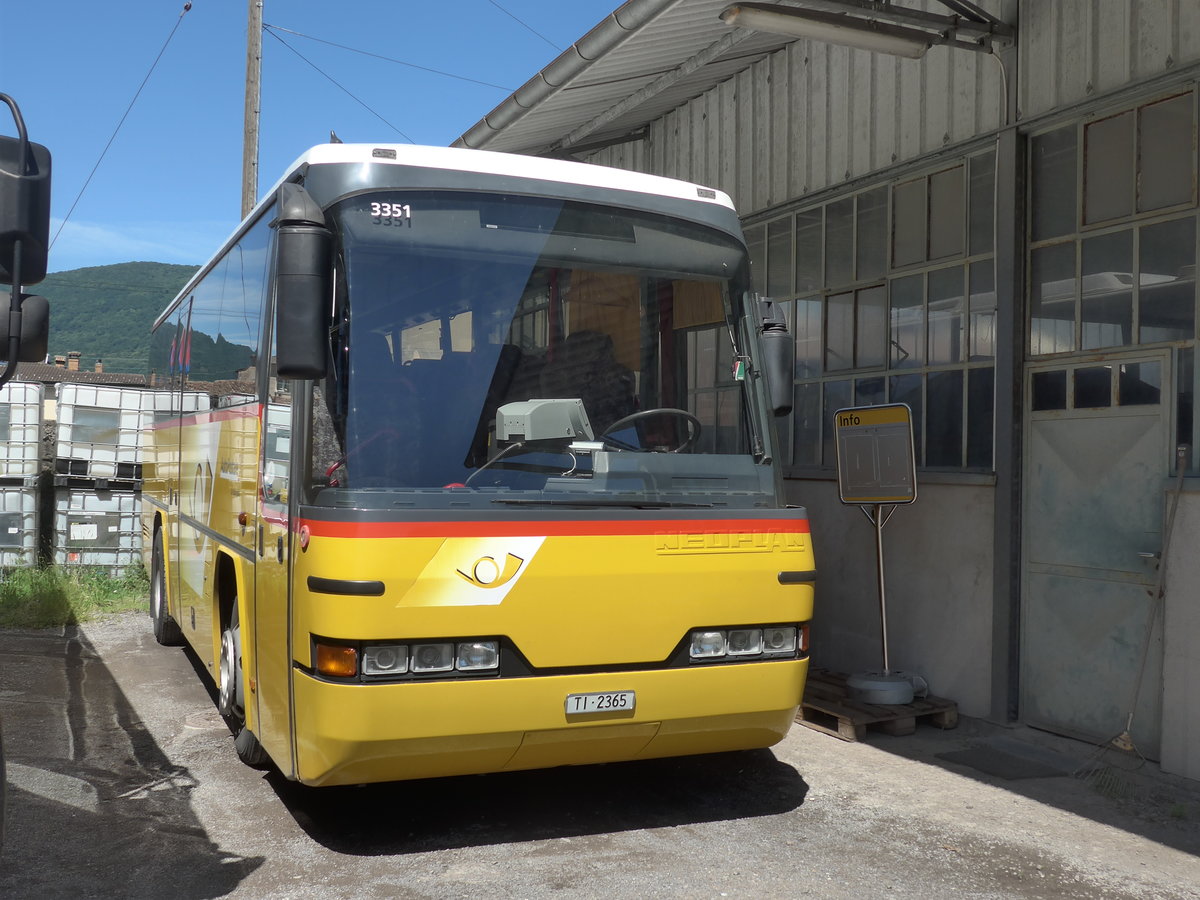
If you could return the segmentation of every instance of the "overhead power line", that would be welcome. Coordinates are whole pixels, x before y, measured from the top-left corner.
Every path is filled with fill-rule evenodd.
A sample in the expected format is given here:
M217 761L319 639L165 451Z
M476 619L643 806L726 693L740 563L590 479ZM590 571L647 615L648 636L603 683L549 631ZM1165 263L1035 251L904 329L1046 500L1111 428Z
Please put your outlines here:
M410 143L416 143L414 140L397 127L391 123L348 89L337 81L280 37L272 27L264 25L264 30L311 67L345 93L352 99L394 131Z
M285 28L264 23L263 28L278 39L283 40L274 32L280 32L335 47L340 49L433 74L504 91L511 93L514 89L509 87L503 86L448 72L423 66L352 47Z
M527 30L560 52L564 49L558 45L531 27L531 26L494 0L488 0L489 3L507 15Z
M192 3L186 1L177 19L166 40L142 81L92 169L50 242L49 248L52 248L75 209L119 132L174 36L185 15L191 9Z

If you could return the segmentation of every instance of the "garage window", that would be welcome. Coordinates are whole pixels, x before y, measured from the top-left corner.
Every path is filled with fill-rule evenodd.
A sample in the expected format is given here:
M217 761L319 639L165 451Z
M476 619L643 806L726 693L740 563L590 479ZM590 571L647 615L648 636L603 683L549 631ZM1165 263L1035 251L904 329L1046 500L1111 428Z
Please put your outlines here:
M995 153L990 150L915 176L872 187L751 226L746 233L754 255L755 282L785 304L796 343L795 392L790 427L792 469L829 471L835 466L832 417L843 406L905 402L912 408L918 461L923 468L987 471L992 467L996 303L993 254ZM784 267L793 267L792 294L782 294ZM786 245L780 235L793 236Z

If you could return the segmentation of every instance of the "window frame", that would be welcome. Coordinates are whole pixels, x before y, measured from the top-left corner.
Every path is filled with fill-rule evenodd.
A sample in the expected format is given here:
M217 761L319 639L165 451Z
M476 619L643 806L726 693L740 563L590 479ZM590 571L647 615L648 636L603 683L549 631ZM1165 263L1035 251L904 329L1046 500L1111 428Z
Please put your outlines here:
M789 477L834 478L835 462L832 451L832 403L855 402L865 389L876 403L898 402L894 392L900 387L911 389L910 378L920 379L914 421L921 433L915 435L919 469L972 479L994 472L995 350L995 217L996 150L990 143L952 157L944 157L926 167L861 185L853 191L802 204L753 222L746 229L756 275L771 269L768 228L786 218L791 235L792 293L772 296L784 307L798 348L793 382L794 412L778 424L785 437L785 475ZM928 342L929 273L959 269L964 287L957 311L957 352L954 360L930 365L927 357L917 366L898 366L892 359L891 283L903 277L920 276L923 339ZM949 372L960 372L961 413L958 417L958 465L929 467L925 434L930 378ZM958 219L961 238L956 254L932 256L929 231L931 178L955 171L962 184ZM925 228L922 260L895 265L895 190L915 182L922 183ZM858 246L861 198L883 191L885 206L881 214L887 225L882 276L860 277ZM853 200L852 242L848 252L854 266L851 281L830 282L828 247L828 207ZM862 292L881 289L884 304L882 361L862 356L859 304ZM831 303L845 303L849 294L849 328L855 357L847 366L829 367ZM972 307L973 275L981 264L990 266L992 303ZM813 300L819 300L820 352L813 356L812 333L801 334L796 317L811 323ZM972 357L972 329L979 322L988 330L990 354ZM805 234L806 253L800 253L802 219L810 227L817 218L820 222L820 253L806 247L812 233ZM798 270L805 255L820 261L819 278ZM984 404L971 390L981 384L991 384L991 395ZM979 464L980 446L992 447L986 465ZM982 428L987 434L974 434L970 428ZM974 373L992 371L990 379ZM985 407L976 415L972 403ZM755 283L763 294L767 285Z
M1193 446L1189 470L1195 474L1199 465L1200 432L1190 407L1199 387L1194 359L1200 341L1200 284L1193 273L1200 264L1200 160L1197 156L1197 145L1200 140L1200 91L1193 81L1129 103L1104 107L1085 117L1065 121L1060 119L1030 134L1026 161L1031 173L1025 196L1026 213L1025 280L1023 285L1022 344L1025 363L1041 366L1059 361L1070 367L1072 360L1163 349L1171 350L1172 420L1176 443ZM1190 221L1192 243L1191 280L1191 335L1145 339L1142 302L1154 284L1143 284L1143 236L1148 230ZM1084 248L1090 241L1128 233L1132 264L1129 342L1084 349ZM1191 111L1190 193L1185 201L1144 210L1141 189L1142 158L1142 120L1147 109L1184 98ZM1090 127L1123 115L1132 115L1134 151L1131 173L1131 205L1127 214L1096 221L1086 221L1087 155L1086 136ZM1032 177L1036 140L1046 134L1073 132L1075 143L1075 199L1073 227L1059 234L1034 238L1034 227L1038 219L1036 179ZM1034 342L1034 262L1039 253L1067 247L1073 255L1072 277L1074 310L1071 347L1045 350ZM1185 286L1189 278L1180 273L1177 277Z

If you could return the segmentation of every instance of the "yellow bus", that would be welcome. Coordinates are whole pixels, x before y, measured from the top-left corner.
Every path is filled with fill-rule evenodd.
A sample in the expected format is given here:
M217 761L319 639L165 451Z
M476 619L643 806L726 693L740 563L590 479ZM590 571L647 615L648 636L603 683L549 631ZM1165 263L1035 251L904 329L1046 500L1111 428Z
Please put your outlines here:
M150 380L161 401L147 435L142 519L154 634L162 644L188 643L211 675L239 757L309 785L335 785L660 757L770 746L787 734L804 687L815 575L807 515L783 501L776 417L791 406L792 344L777 305L750 292L748 253L732 203L720 192L668 179L570 162L447 148L330 144L305 153L159 317L152 336Z

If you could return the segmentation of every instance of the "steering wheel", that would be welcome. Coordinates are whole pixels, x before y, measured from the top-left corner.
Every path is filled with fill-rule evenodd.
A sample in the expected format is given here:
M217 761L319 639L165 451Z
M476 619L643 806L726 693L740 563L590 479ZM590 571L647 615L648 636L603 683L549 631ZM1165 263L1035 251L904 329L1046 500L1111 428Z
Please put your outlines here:
M608 426L598 439L618 449L640 452L650 452L654 450L676 453L682 452L692 447L700 436L702 427L698 418L686 410L674 408L657 408L634 412L619 419ZM684 419L688 426L688 433L685 439L674 447L647 447L635 446L612 436L615 432L649 419L659 416Z

